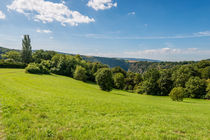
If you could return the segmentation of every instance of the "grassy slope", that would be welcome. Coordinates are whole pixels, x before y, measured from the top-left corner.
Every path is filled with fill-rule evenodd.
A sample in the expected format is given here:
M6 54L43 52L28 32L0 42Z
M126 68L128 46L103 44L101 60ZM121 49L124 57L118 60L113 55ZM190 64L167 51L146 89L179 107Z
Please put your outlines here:
M167 97L159 97L138 95L116 90L109 93L99 90L98 86L77 81L67 77L52 75L37 75L25 74L24 70L10 69L0 69L0 96L1 108L3 112L2 120L8 139L81 139L167 139L210 139L209 135L210 127L210 102L203 100L187 99L183 102L173 102Z

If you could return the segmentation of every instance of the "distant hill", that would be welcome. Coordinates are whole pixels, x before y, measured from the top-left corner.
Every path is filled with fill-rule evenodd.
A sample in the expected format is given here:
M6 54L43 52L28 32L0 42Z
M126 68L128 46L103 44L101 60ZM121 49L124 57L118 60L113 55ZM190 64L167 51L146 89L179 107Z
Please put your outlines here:
M114 67L119 66L125 70L127 71L129 68L130 63L127 61L122 59L116 58L101 57L91 56L86 56L82 55L82 58L87 61L96 62L102 62L100 63L106 64L111 67Z
M177 65L183 65L193 63L195 63L191 61L181 62L162 62L158 60L147 59L135 58L110 58L106 57L90 56L81 55L82 58L87 61L94 62L100 62L107 65L112 68L113 67L119 66L125 70L128 71L139 73L143 73L149 69L150 68L156 68L161 69L170 68ZM11 50L15 50L14 49L10 49L2 47L0 47L0 54L4 53ZM61 54L76 55L74 54L64 53L62 52L57 52ZM19 51L21 50L17 50L15 51ZM35 49L34 51L36 51Z
M191 61L175 62L152 62L142 61L138 61L140 62L130 63L128 71L130 71L138 73L143 73L147 71L147 70L152 68L161 69L166 69L174 67L174 66L183 65L196 63L195 61Z
M11 51L16 49L12 49L6 48L0 46L0 60L1 58L1 54L5 53L9 51ZM20 50L16 50L17 52L18 51Z
M146 59L134 58L113 58L103 57L93 56L89 56L81 55L84 60L94 62L100 62L104 64L106 64L111 67L114 67L119 66L125 70L128 71L131 63L141 61L156 62L160 62L157 60ZM13 50L15 49L7 49L9 48L0 47L0 54L4 53L11 50ZM62 52L57 52L63 54L76 55L74 54L64 53ZM20 51L18 50L16 50L16 51Z
M162 62L159 60L148 59L138 58L122 58L120 59L128 60L130 62L136 62L140 61L153 62Z

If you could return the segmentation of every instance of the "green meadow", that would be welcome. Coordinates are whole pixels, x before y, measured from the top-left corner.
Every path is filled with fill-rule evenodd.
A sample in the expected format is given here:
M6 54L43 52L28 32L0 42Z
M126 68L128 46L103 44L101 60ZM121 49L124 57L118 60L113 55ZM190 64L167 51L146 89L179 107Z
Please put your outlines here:
M55 75L40 75L26 74L23 69L0 69L0 139L18 140L33 139L43 140L46 139L72 139L76 140L105 139L109 140L114 139L170 139L187 140L191 139L210 140L210 101L198 99L186 99L182 102L174 102L168 97L164 97L141 95L118 90L107 92L100 90L98 86L94 84L81 82L68 77Z

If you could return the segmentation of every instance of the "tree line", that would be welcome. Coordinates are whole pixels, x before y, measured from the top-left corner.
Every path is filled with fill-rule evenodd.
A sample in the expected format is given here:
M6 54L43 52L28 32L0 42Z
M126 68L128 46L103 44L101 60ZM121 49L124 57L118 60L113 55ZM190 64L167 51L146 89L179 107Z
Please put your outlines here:
M39 50L32 53L31 41L28 35L25 35L22 41L22 52L14 51L9 51L2 55L3 61L5 63L11 62L14 63L20 63L26 65L25 71L29 73L40 74L48 74L52 73L66 76L71 77L77 80L84 81L84 82L89 81L97 83L101 89L107 91L111 91L113 88L141 94L164 96L170 96L172 100L181 101L185 98L193 98L210 99L210 60L205 60L197 62L184 62L180 65L176 65L165 68L159 68L153 67L149 68L143 73L135 73L126 71L120 67L109 68L108 66L98 62L93 62L85 61L80 55L72 56L74 55L59 54L53 51L49 51ZM168 65L168 63L162 65Z

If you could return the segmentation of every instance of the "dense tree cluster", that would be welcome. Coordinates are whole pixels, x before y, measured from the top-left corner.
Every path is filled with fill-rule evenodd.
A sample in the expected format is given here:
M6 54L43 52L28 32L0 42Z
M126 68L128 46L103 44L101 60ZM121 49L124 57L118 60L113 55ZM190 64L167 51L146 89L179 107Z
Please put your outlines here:
M23 41L23 49L21 52L15 51L8 51L1 55L3 59L0 63L0 68L2 64L10 66L8 63L15 64L17 65L11 65L11 67L19 66L20 64L27 65L25 70L29 73L44 74L48 74L52 73L67 76L84 82L89 81L97 83L101 89L106 91L110 91L114 88L124 90L131 92L135 92L141 94L164 96L170 96L173 100L182 101L184 97L195 98L203 98L210 99L210 60L205 60L197 62L180 62L174 63L166 62L154 63L144 62L144 65L151 65L146 67L143 73L135 73L130 71L126 71L120 67L109 68L108 66L98 62L90 62L83 59L80 55L75 55L59 54L53 51L36 50L32 53L31 49L30 40L29 36L25 35Z

